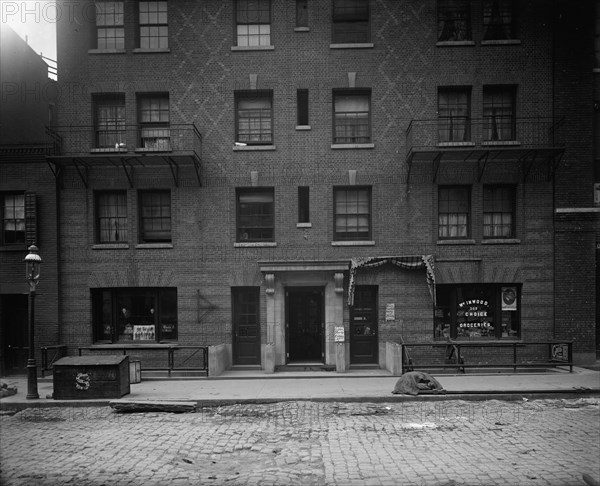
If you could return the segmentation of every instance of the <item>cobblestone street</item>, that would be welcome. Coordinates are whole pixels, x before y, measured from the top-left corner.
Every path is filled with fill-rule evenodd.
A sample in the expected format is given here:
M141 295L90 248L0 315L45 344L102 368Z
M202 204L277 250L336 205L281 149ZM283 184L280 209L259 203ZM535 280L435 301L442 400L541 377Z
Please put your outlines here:
M466 485L584 485L582 475L586 473L599 480L600 402L596 397L577 400L548 399L517 402L487 401L422 401L379 403L291 402L202 408L191 414L150 413L140 414L119 414L108 408L32 408L0 417L1 485L186 485L190 484L267 485L309 484Z

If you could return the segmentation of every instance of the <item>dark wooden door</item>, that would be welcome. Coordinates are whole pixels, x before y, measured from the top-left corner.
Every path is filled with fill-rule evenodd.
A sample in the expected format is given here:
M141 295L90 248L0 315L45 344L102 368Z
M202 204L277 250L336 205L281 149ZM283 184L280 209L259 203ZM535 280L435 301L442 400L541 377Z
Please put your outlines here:
M256 365L260 364L260 317L259 311L260 307L260 287L242 287L233 289L232 299L233 315L233 364L240 365Z
M377 286L357 286L355 292L354 305L351 309L350 316L350 360L351 364L373 364L378 362L378 341Z
M2 354L3 358L3 371L8 374L13 373L25 373L29 351L28 336L28 299L27 295L3 295L0 308Z
M323 307L324 299L323 289L311 287L304 288L290 288L286 291L287 341L287 350L288 362L324 362L324 323L323 319L324 313Z

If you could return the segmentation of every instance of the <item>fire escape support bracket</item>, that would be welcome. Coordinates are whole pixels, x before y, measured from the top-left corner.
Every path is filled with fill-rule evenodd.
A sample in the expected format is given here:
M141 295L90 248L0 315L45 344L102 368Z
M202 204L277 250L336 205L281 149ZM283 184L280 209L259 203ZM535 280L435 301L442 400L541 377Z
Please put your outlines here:
M171 157L166 156L165 159L169 165L171 172L174 181L175 187L179 187L179 167L175 160Z
M432 162L433 174L432 182L435 183L437 182L437 177L441 160L443 155L443 152L439 152L435 157Z
M121 165L129 183L129 186L132 190L134 186L133 183L133 166L126 161L124 157L121 160ZM127 166L127 165L129 165L129 170Z
M533 150L531 150L521 157L521 160L524 164L530 158L530 162L524 170L523 178L523 182L526 182L527 178L528 177L535 162L537 157L537 152Z
M480 183L482 179L489 157L490 153L491 152L487 151L485 153L480 156L477 162L478 170L478 180L477 178L478 183Z
M200 161L193 157L192 160L193 160L194 168L197 178L199 186L200 187L202 187L201 178L201 166Z
M551 162L549 165L548 182L549 182L553 181L561 161L564 154L564 149L557 154L554 154L551 158Z
M73 159L73 162L78 174L84 185L87 190L89 187L89 179L87 166L80 160L78 159Z

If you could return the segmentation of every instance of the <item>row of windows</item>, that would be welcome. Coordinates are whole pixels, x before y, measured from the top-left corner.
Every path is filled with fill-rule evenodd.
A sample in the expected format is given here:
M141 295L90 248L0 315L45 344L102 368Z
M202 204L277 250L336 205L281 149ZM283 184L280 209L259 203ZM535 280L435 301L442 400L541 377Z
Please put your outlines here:
M521 333L520 324L520 284L461 284L461 285L436 285L438 303L434 310L434 339L518 339ZM102 343L145 342L170 342L178 340L178 309L176 288L108 288L91 290L94 334L94 341ZM260 289L256 287L231 287L233 328L241 335L260 336ZM368 335L377 330L378 286L358 286L355 290L355 304L350 313L351 332L355 335Z
M235 0L235 31L236 45L240 47L259 47L271 46L271 27L272 21L271 0ZM362 44L371 42L371 33L370 4L369 0L332 0L332 44ZM137 12L138 37L137 44L141 49L165 49L169 48L167 1L139 1ZM441 42L459 42L472 40L471 0L437 0L437 39ZM125 39L125 26L124 1L96 1L96 28L98 49L124 49ZM514 0L483 0L482 20L484 41L495 40L511 40L516 38L516 27L514 7ZM306 30L309 26L308 0L296 0L296 28Z
M367 144L372 142L371 93L370 89L333 89L332 94L333 106L332 125L332 144ZM274 128L273 91L269 90L235 91L235 141L242 145L272 145L274 141ZM516 141L516 87L511 85L483 86L483 139L487 141ZM471 87L439 87L438 92L438 142L463 142L471 140ZM137 94L139 132L137 146L145 149L170 150L170 120L169 95L164 93ZM111 148L117 146L125 139L126 122L125 96L121 94L93 96L97 148ZM301 88L297 93L297 122L299 126L308 126L310 122L309 113L309 91Z

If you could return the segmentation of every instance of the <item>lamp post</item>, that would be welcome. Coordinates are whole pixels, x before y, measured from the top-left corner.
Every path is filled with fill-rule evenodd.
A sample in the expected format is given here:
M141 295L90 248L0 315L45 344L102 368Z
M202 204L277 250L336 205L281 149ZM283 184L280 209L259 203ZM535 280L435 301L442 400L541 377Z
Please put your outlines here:
M37 384L37 366L35 357L34 338L34 322L35 318L34 309L35 294L37 285L40 277L40 268L42 260L38 253L38 249L35 245L31 245L28 249L29 252L24 259L26 266L26 276L29 286L28 317L29 335L29 349L27 365L27 374L28 386L27 399L39 399Z

